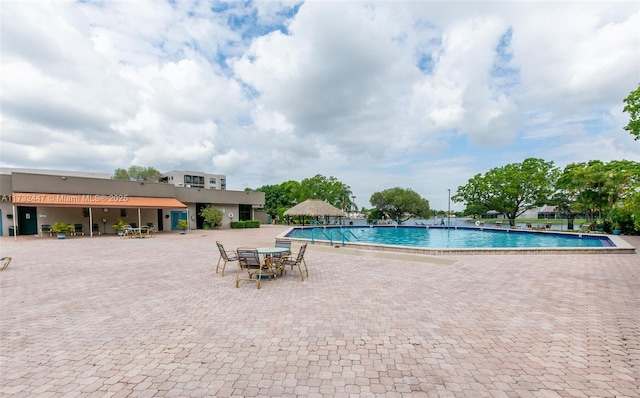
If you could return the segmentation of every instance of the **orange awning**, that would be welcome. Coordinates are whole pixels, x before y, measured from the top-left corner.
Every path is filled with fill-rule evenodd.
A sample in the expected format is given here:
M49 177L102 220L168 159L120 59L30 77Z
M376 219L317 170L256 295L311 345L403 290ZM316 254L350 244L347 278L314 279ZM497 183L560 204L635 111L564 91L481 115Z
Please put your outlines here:
M44 206L57 207L109 208L188 208L186 205L174 198L142 197L135 197L124 195L73 194L43 193L20 193L14 192L12 196L12 201L14 205Z

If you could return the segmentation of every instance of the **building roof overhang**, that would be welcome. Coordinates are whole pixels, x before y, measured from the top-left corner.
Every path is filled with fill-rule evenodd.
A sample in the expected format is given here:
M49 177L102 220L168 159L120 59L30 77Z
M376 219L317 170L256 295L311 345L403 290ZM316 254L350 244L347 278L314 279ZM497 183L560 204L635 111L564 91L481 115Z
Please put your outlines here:
M145 208L187 208L187 205L174 198L160 197L137 197L125 195L74 194L52 193L32 193L14 192L12 196L13 205L36 206L63 207L102 208L136 208L140 209Z

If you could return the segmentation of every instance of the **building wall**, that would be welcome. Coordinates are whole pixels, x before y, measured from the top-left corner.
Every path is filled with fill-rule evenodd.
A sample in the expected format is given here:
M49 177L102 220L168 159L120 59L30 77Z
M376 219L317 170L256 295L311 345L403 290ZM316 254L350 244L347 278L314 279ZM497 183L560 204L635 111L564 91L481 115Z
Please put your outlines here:
M9 235L9 227L13 226L13 219L7 216L13 216L12 192L75 194L120 195L147 197L163 197L174 198L188 206L191 229L196 229L196 203L210 204L225 211L221 228L230 228L230 222L238 220L239 205L250 205L255 208L263 206L265 200L263 192L254 192L219 190L178 187L163 183L126 181L59 174L38 174L17 172L10 175L0 175L0 212L2 224L1 229L3 236ZM83 217L83 210L79 207L37 207L38 231L43 224L51 225L59 221L73 224L82 223L87 233L90 225L89 217ZM119 208L111 208L106 214L98 204L91 212L94 223L99 223L101 233L106 229L107 233L115 233L112 226L121 217ZM141 209L141 226L149 222L159 225L158 209ZM162 218L163 230L171 230L171 209L162 209ZM126 217L122 217L124 221L138 223L137 209L128 208ZM233 220L228 215L235 215Z
M91 222L97 224L101 233L115 234L116 232L113 226L120 219L130 224L134 223L143 226L150 222L158 226L157 209L140 209L140 224L138 218L138 209L123 209L127 215L122 214L120 209L112 208L106 213L99 209L91 209L90 216L84 216L83 208L45 207L37 207L38 225L38 232L43 224L52 225L57 222L63 222L71 224L82 224L86 235L90 235L90 230Z

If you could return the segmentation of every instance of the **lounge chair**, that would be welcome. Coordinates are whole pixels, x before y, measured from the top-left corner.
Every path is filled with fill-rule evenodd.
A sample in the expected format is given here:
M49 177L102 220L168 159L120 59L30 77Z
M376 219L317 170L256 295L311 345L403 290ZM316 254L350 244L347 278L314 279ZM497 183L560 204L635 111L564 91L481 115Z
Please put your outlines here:
M273 276L273 272L269 269L267 265L260 260L260 256L257 249L253 248L238 248L236 252L238 256L238 271L236 277L236 288L239 288L239 280L245 280L257 282L257 288L260 289L261 285L262 276L266 274L270 280ZM247 272L247 278L241 278L240 276L242 272Z
M1 264L0 265L0 271L2 271L8 267L12 259L11 257L2 257L0 260Z
M585 223L580 226L579 232L589 232L591 228L591 224L589 223Z
M302 281L304 280L303 271L302 273L301 265L304 265L305 271L306 276L308 277L308 269L305 261L304 260L304 256L307 246L306 242L300 248L296 256L290 256L284 259L282 263L284 267L290 266L292 271L294 267L297 267Z
M238 261L238 257L236 251L226 251L223 245L217 240L216 243L220 253L220 256L216 266L216 274L220 266L220 261L224 261L222 265L222 271L221 275L224 276L224 272L227 262L233 262Z

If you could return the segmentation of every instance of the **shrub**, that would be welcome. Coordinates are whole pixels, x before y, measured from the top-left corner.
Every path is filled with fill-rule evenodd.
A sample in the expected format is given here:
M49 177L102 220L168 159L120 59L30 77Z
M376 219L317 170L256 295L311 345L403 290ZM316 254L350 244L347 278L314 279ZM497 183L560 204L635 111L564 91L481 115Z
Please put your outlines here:
M55 233L67 233L71 234L74 233L75 229L73 225L67 223L57 222L51 227L51 231Z
M259 228L260 226L260 221L258 220L249 220L245 221L245 227L248 228Z
M248 220L244 221L235 221L230 223L231 228L259 228L260 226L260 221L258 220Z

